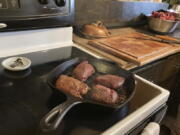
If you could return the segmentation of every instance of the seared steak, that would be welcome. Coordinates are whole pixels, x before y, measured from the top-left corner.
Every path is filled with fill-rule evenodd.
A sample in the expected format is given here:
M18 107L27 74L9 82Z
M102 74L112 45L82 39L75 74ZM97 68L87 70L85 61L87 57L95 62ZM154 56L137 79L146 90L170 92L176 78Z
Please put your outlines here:
M116 91L109 88L105 87L101 85L95 85L92 91L91 96L92 99L99 102L109 104L114 104L118 102L118 95Z
M116 89L122 86L125 80L125 78L114 75L101 75L95 78L95 82L96 84L100 84L109 88Z
M75 97L82 98L82 95L84 95L88 92L89 88L88 85L78 80L68 76L64 75L60 75L57 81L56 82L56 88L59 89L59 90L69 94Z
M73 74L75 77L76 78L80 80L81 81L86 81L95 71L94 67L90 64L89 65L88 61L85 61L83 62L78 65L76 65L78 66L74 69Z

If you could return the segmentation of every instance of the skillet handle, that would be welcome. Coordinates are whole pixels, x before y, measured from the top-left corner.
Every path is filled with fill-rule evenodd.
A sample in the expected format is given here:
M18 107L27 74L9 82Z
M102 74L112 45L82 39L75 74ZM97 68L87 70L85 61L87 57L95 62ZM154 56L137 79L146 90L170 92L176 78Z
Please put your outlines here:
M59 105L54 108L47 114L41 119L40 124L41 130L45 132L47 131L51 131L57 129L63 118L70 109L74 106L83 102L79 101L75 101L71 99L68 99L67 101Z

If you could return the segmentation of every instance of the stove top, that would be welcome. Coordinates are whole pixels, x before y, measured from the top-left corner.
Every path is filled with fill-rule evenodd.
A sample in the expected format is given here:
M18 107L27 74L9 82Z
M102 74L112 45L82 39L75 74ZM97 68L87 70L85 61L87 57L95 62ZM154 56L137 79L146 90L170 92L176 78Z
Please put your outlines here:
M81 57L96 58L75 47L70 46L68 47L64 47L53 49L46 51L36 52L20 55L29 58L32 62L32 66L28 69L24 71L18 72L14 72L5 70L1 65L0 68L0 122L1 120L0 129L0 134L5 135L80 135L97 135L103 132L136 110L140 107L146 104L152 97L140 100L137 100L138 98L136 94L135 97L129 104L118 110L106 109L106 108L85 103L78 105L71 109L64 118L62 122L57 130L52 132L42 132L39 127L39 123L40 119L54 107L66 100L66 97L57 93L53 92L46 82L47 77L49 72L66 59L76 57ZM155 92L154 96L161 93ZM7 58L1 58L0 63L1 61ZM138 102L134 102L135 99Z
M29 58L32 60L32 66L28 70L19 72L14 72L5 70L1 65L0 68L0 119L1 123L0 130L0 134L7 135L36 135L47 134L42 132L38 128L39 124L39 120L48 112L54 107L59 104L66 100L66 98L58 93L54 93L48 85L46 81L47 76L50 71L58 65L66 58L80 56L93 58L93 57L74 47L65 47L58 50L51 50L47 52L39 52L38 56L33 53L22 55ZM78 130L86 131L86 135L98 134L103 131L110 127L128 114L128 106L126 106L120 110L114 111L88 104L81 104L73 108L66 116L60 126L58 130L48 134L56 134L55 132L59 134L68 135L72 134L73 135L79 134ZM59 54L55 56L52 54L56 54L55 51ZM43 53L47 55L45 57ZM5 59L4 57L1 61ZM41 60L41 62L37 61Z

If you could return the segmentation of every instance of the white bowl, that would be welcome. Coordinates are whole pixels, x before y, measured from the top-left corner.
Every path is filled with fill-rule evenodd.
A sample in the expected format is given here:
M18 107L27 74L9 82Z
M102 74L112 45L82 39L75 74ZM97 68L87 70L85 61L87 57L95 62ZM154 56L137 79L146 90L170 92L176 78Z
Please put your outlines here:
M7 59L5 59L2 63L2 65L5 69L13 71L21 71L26 69L30 67L31 63L31 60L27 58L23 57L11 57ZM19 58L21 60L21 64L15 64L18 62L16 62Z

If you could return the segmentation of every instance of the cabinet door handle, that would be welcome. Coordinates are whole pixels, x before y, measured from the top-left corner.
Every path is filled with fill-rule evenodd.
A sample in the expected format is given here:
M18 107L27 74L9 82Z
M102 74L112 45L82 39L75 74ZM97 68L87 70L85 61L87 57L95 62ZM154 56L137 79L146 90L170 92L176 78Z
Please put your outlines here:
M7 27L7 24L3 23L0 23L0 29L3 28Z
M174 67L179 69L180 68L180 64L175 64Z

